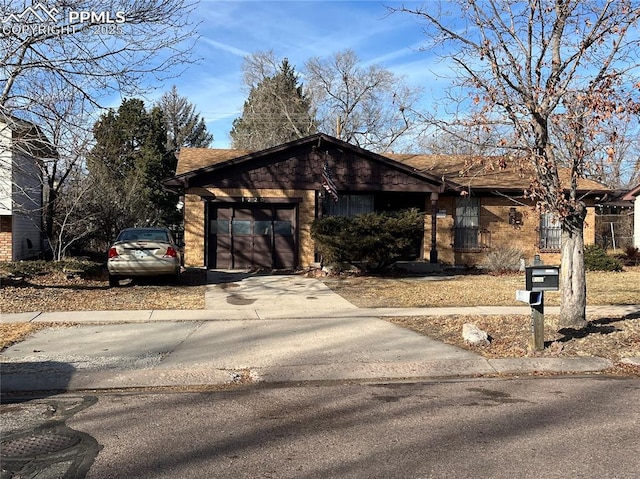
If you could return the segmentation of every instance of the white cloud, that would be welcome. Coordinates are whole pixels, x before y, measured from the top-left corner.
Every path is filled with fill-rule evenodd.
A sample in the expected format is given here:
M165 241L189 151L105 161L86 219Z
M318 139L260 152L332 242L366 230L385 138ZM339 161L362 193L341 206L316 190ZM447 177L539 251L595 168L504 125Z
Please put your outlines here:
M206 37L203 37L199 40L216 48L240 57L242 58L250 54L251 52L246 51L228 44L227 44L210 39Z

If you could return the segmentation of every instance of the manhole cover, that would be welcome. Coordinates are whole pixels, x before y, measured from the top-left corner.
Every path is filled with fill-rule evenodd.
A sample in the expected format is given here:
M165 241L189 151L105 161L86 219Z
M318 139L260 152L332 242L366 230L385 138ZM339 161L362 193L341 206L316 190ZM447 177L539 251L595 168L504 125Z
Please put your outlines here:
M30 435L2 441L2 456L6 458L22 458L55 453L72 447L80 442L80 437L75 435L50 432L42 432L44 433Z

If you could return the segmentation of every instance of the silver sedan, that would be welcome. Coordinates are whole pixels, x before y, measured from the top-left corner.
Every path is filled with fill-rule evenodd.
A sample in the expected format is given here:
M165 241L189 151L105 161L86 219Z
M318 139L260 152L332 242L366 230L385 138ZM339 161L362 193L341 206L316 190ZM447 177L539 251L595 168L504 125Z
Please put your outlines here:
M118 286L121 278L144 277L169 276L173 281L178 282L181 269L181 252L170 231L165 228L128 228L121 231L108 253L107 267L109 275L109 286Z

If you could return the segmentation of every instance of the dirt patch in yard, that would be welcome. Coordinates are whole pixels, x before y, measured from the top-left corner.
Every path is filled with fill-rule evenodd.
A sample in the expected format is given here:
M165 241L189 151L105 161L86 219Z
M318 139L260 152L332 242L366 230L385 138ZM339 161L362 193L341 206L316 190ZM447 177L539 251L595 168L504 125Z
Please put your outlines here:
M545 318L545 350L533 353L528 346L531 336L530 316L520 315L478 316L438 316L385 318L393 323L455 346L471 350L489 358L530 357L571 357L590 356L607 358L617 364L609 373L640 376L640 367L627 365L618 361L625 357L640 357L640 317L589 317L587 326L579 330L558 330L558 317L547 314ZM325 281L328 286L349 301L362 308L393 307L514 306L523 304L515 301L515 290L524 288L524 277L522 273L502 275L461 274L406 278L361 277L330 278ZM621 272L587 272L588 305L627 305L640 304L640 267L630 267ZM462 339L462 328L464 323L473 323L493 337L489 346L472 346ZM545 305L560 305L560 292L545 292Z
M364 276L349 277L337 279L331 278L325 281L330 288L357 306L365 308L376 307L445 307L468 306L498 306L523 305L515 300L515 290L525 289L523 273L501 275L467 274L438 275L419 277L391 278ZM640 267L631 267L622 272L587 272L588 305L624 305L640 303ZM560 292L548 291L545 295L545 305L555 306L560 304Z
M119 287L109 287L106 275L86 278L76 275L59 272L18 277L4 277L0 289L0 301L3 313L67 311L152 310L167 309L205 309L206 272L199 270L189 270L181 275L180 285L173 285L162 279L150 280L123 281Z

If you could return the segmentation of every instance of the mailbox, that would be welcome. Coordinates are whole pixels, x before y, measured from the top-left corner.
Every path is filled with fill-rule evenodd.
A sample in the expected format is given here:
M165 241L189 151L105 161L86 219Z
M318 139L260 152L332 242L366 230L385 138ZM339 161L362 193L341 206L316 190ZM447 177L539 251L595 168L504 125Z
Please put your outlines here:
M526 290L535 292L538 291L555 291L559 290L559 266L549 266L541 265L539 266L531 266L525 268L526 278Z
M522 302L526 303L532 306L538 306L542 304L543 299L543 295L541 291L516 290L516 300Z

